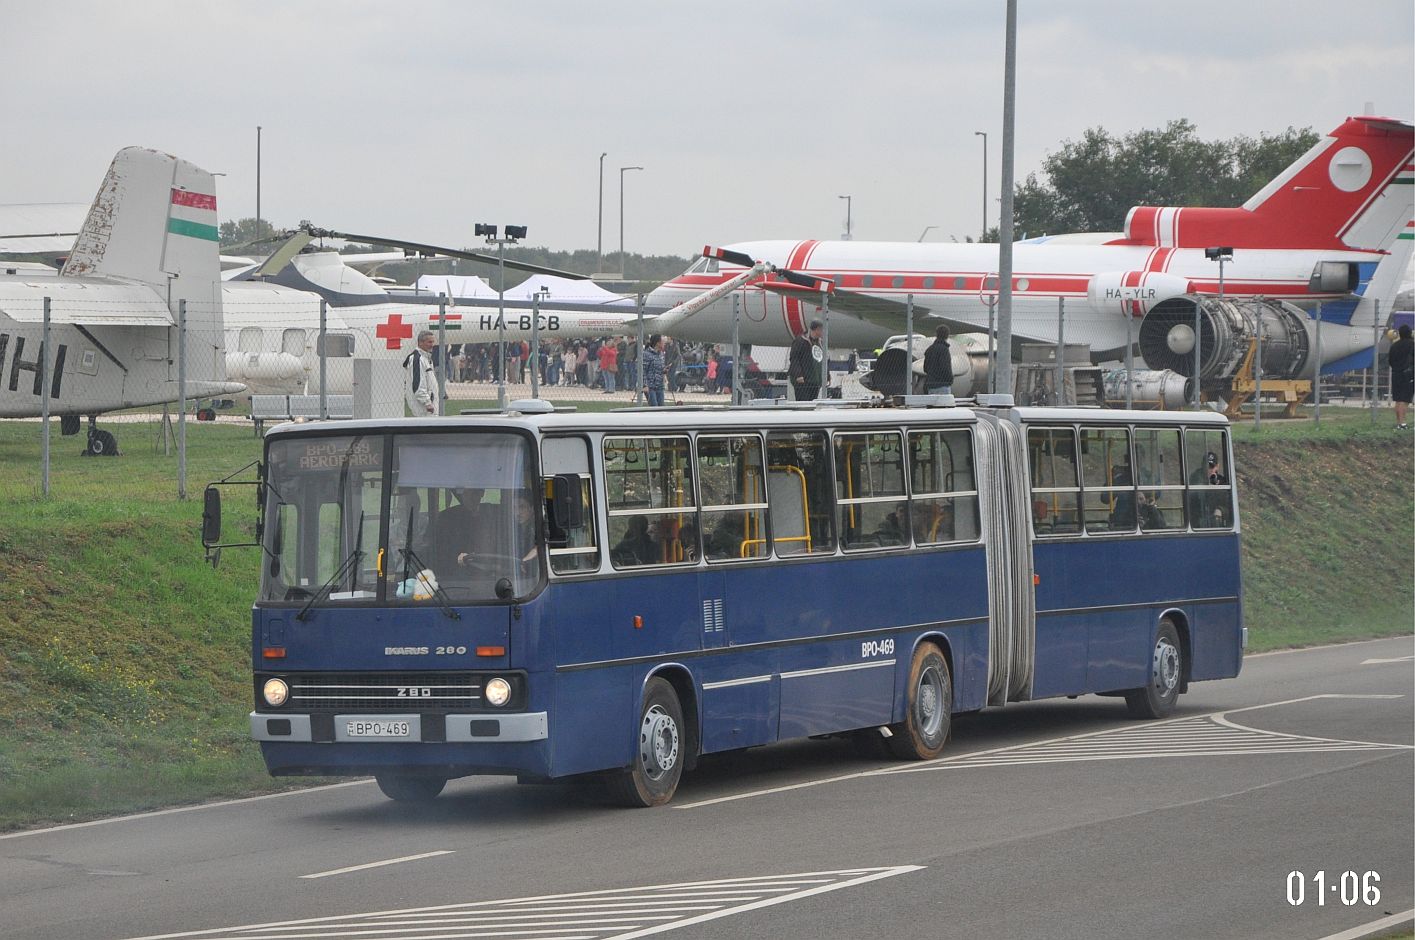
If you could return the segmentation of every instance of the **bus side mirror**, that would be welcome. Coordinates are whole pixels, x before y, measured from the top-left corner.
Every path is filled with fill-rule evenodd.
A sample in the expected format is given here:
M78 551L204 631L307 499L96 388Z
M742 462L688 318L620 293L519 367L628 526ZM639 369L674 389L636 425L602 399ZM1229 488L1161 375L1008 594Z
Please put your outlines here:
M204 505L202 519L201 536L203 547L209 549L220 543L222 527L221 518L221 497L220 492L214 485L207 487L204 493Z
M555 526L563 531L581 527L584 523L581 483L579 476L574 474L557 474L552 479L552 508Z

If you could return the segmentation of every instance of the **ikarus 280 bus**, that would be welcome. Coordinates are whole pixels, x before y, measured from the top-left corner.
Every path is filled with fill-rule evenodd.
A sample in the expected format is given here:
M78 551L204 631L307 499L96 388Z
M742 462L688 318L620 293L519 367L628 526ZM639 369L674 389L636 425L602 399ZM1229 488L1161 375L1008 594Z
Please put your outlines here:
M1244 654L1237 516L1228 425L1221 415L999 407L847 407L840 404L568 414L528 401L498 415L287 425L270 430L259 470L261 581L252 616L253 732L272 775L372 775L394 800L432 799L451 778L486 773L540 780L597 774L625 804L664 804L701 755L809 736L851 734L907 760L933 760L945 750L953 715L1017 701L1095 693L1119 696L1137 716L1166 716L1191 682L1236 676ZM208 490L203 542L220 548L220 489Z

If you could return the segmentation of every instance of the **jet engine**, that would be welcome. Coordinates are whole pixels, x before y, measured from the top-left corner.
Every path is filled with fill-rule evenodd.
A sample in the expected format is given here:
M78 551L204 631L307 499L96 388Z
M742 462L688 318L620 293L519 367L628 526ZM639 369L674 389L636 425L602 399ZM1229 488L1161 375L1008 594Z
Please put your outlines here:
M1193 378L1196 312L1199 325L1200 355L1199 378L1205 384L1230 378L1239 371L1251 343L1262 332L1262 374L1275 378L1299 377L1308 363L1310 349L1304 311L1282 301L1260 298L1223 299L1188 295L1165 300L1151 308L1140 324L1138 345L1145 362L1154 369L1172 370L1186 377Z
M306 378L304 365L300 357L287 353L265 352L258 353L228 352L226 356L227 378L247 385L253 391L280 394L300 394L303 390Z
M1191 400L1193 387L1191 380L1172 370L1138 369L1128 373L1131 386L1131 400L1136 408L1157 408L1163 410L1181 410ZM1106 372L1103 379L1107 403L1115 407L1123 406L1126 399L1127 372L1124 368Z
M865 388L887 396L925 393L923 374L923 355L934 339L916 334L914 338L914 361L911 368L906 368L907 349L905 336L895 336L887 340L871 371L860 379ZM973 334L963 334L950 337L951 360L954 378L952 388L955 397L969 397L986 390L988 367L986 339Z

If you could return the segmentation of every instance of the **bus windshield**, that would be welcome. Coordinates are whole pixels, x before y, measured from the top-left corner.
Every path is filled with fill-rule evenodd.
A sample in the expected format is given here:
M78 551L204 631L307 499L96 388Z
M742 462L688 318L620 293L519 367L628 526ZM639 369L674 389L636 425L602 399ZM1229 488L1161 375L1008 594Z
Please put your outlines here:
M538 532L540 501L534 488L529 440L513 433L477 432L450 434L384 434L305 437L271 441L268 455L265 547L268 552L261 595L263 601L308 603L328 584L326 603L373 602L416 604L503 602L531 594L542 579Z

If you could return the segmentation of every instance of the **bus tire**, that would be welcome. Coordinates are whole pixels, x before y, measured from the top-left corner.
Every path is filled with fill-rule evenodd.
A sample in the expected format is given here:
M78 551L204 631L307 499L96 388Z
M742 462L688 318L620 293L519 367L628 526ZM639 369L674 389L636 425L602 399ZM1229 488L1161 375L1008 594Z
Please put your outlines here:
M889 727L892 733L887 742L890 750L898 759L929 760L938 757L947 742L951 728L951 677L947 663L938 647L931 643L923 643L914 652L909 675L905 720Z
M636 731L634 755L629 767L613 774L608 780L609 795L618 804L637 808L663 805L672 798L680 780L684 763L684 748L687 738L682 709L677 694L671 684L662 678L651 678L647 684Z
M1168 716L1176 705L1183 678L1183 653L1177 630L1171 621L1165 620L1160 623L1152 656L1148 682L1143 688L1129 690L1124 693L1128 711L1133 718L1157 719Z
M375 779L381 791L390 799L401 802L427 802L437 797L445 787L446 779L441 777L391 773L376 775Z

